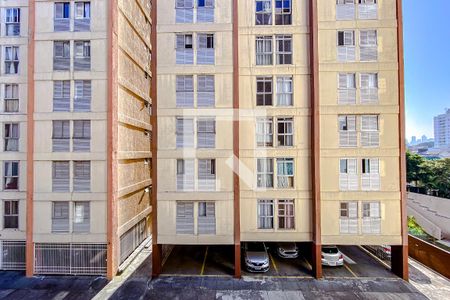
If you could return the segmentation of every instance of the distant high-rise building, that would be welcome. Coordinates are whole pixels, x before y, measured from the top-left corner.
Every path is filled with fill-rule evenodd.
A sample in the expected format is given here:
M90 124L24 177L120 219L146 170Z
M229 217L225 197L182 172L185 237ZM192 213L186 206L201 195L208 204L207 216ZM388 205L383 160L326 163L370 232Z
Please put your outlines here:
M417 143L417 139L416 136L412 136L411 141L411 143L409 144L413 145Z
M421 142L423 143L428 141L428 139L426 135L422 135Z
M434 127L435 147L438 148L446 148L450 147L450 109L447 109L445 114L437 115L439 116L434 117Z

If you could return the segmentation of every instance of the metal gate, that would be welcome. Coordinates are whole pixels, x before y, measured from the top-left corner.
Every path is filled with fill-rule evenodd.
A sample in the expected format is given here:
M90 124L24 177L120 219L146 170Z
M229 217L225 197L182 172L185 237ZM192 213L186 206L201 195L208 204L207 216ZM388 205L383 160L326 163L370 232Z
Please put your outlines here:
M8 241L2 240L4 241L0 241L0 270L25 270L26 266L25 258L26 246L25 241Z

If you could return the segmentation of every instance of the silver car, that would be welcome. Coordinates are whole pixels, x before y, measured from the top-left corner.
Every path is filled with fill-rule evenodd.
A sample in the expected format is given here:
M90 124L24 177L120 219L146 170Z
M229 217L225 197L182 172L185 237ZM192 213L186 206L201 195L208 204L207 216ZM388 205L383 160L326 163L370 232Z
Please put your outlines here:
M296 243L292 242L284 242L282 243L277 243L276 248L277 255L282 258L297 258L299 254L299 251L297 246Z
M321 257L322 265L327 266L343 266L344 264L344 256L336 246L323 246L322 249Z
M250 272L267 272L269 269L269 257L267 253L267 249L264 243L260 242L248 242L243 245L244 254L244 258L246 269Z

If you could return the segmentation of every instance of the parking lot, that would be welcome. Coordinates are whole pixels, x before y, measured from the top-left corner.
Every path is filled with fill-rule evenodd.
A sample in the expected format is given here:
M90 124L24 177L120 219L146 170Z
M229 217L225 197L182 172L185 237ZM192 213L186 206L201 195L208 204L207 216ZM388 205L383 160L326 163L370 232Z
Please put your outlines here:
M200 276L229 277L234 274L234 253L233 246L174 246L163 266L163 276ZM344 266L340 267L323 267L323 274L325 278L395 278L395 275L391 273L388 267L382 264L371 255L358 246L340 246L339 248L344 255ZM301 255L295 259L284 259L277 256L273 251L269 249L270 268L268 272L264 273L248 273L242 264L242 275L252 277L288 277L311 278L311 266L307 260Z

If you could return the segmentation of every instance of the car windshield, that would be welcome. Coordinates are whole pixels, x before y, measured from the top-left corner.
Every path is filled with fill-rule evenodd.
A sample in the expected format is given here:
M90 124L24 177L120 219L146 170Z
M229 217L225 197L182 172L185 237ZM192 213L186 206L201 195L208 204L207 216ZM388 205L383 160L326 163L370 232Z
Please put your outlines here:
M265 251L264 244L262 243L248 243L247 246L247 251L258 252Z
M325 248L322 248L322 252L328 254L336 254L338 253L338 249L335 247L329 247Z

